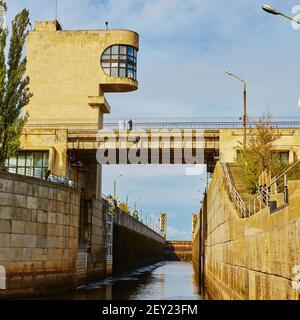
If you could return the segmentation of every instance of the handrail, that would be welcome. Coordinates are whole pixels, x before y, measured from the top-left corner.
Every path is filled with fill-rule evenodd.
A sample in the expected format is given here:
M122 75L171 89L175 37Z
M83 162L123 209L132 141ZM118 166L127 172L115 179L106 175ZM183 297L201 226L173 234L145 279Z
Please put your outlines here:
M217 129L239 129L243 128L242 122L236 121L217 121L213 119L208 121L207 120L193 121L184 121L180 120L166 121L150 121L146 119L144 120L138 120L133 122L133 130L136 129ZM48 129L55 129L98 130L98 126L97 123L43 123L45 124L37 123L27 123L24 128L41 129L43 128ZM272 127L276 129L276 128L289 129L300 128L300 121L298 120L282 121L278 120L272 122ZM123 120L118 121L114 121L104 122L103 127L105 129L116 129L125 130L127 127L126 122L125 125ZM256 128L256 122L254 121L247 121L247 128Z
M244 218L245 217L248 215L248 211L244 201L236 189L233 181L231 176L229 172L228 165L223 161L222 160L220 156L220 162L223 168L223 169L227 183L229 189L230 197L233 202L238 210L240 215Z
M272 194L277 194L278 188L278 183L280 179L284 178L284 201L286 205L288 202L288 193L287 178L287 174L293 170L294 168L300 164L300 160L298 160L281 174L273 179L271 183L265 186L261 187L261 190L251 199L245 203L246 208L248 208L248 211L251 216L261 210L264 205L266 205L270 206L270 198ZM257 203L258 201L258 206L256 205Z

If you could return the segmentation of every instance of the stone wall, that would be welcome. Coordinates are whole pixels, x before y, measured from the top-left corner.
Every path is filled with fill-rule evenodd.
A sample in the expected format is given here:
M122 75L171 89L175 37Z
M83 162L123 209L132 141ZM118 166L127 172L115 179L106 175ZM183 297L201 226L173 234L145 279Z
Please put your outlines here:
M157 233L139 221L136 220L131 216L118 209L114 214L113 246L113 272L118 273L126 271L162 260L163 260L165 239Z
M204 268L206 293L213 299L297 299L299 293L291 286L294 278L293 267L300 264L300 181L289 181L288 187L290 195L289 204L270 214L268 207L247 219L240 218L234 204L230 201L221 165L217 164L208 190L206 215L207 229L207 234L195 233L194 242L199 234L201 241L205 241L205 264ZM197 250L195 246L195 255Z
M38 179L11 174L0 173L0 264L6 268L6 290L0 290L0 297L35 295L75 287L76 258L77 254L80 196L77 190Z

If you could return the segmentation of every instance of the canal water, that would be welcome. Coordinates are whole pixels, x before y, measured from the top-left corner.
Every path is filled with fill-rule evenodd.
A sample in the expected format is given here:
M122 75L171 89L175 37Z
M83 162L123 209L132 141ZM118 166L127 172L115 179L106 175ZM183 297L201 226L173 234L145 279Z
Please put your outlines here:
M171 261L165 261L146 267L142 268L121 276L115 276L80 288L75 292L53 297L56 299L94 300L172 300L197 300L202 299L195 271L191 262Z

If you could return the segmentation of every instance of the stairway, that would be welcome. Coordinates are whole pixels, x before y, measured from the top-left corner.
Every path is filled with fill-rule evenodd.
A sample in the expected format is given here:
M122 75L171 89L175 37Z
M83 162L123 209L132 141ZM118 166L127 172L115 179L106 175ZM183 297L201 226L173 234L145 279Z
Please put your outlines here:
M237 192L238 192L240 196L243 200L245 203L250 200L255 196L249 192L246 187L243 176L244 176L244 173L242 167L236 163L228 163L228 169Z

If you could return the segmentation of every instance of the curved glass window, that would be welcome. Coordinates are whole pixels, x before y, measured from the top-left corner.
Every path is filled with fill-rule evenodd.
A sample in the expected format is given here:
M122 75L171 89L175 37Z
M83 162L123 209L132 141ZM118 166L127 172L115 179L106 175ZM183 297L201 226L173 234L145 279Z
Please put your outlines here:
M137 49L131 46L125 45L113 45L104 51L101 57L101 66L105 73L110 76L121 77L127 77L136 80L137 64Z

